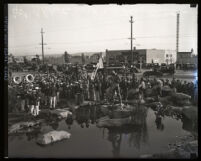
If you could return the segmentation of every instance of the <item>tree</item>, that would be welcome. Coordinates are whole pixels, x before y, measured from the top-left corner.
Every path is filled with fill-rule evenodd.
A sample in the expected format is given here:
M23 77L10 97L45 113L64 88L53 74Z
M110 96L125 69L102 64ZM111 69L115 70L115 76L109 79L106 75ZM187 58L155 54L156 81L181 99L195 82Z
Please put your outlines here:
M83 52L82 55L82 64L85 64L85 56Z
M40 61L40 58L38 54L36 54L36 61L39 65Z
M26 64L28 64L28 60L27 60L26 56L23 57L24 61L24 64L28 65Z
M69 63L70 61L70 56L65 50L64 55L64 59L65 63Z

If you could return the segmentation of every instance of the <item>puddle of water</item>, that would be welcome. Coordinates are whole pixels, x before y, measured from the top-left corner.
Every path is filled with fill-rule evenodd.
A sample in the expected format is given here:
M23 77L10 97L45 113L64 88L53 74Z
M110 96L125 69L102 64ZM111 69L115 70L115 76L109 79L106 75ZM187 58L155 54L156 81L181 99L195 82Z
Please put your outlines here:
M136 158L143 154L152 154L166 151L169 143L174 142L179 138L175 136L184 136L189 134L192 130L192 124L185 120L177 119L179 120L166 116L162 117L155 114L155 113L152 109L144 107L140 107L135 113L133 117L133 125L128 126L124 126L120 128L100 128L96 127L95 118L97 118L99 114L92 109L84 109L76 113L75 120L68 119L53 123L43 123L40 128L40 130L25 134L21 134L8 137L8 147L9 157L16 157L57 158L105 158L121 157L126 158ZM71 137L72 138L43 147L36 144L35 140L39 134L47 132L52 130L65 130L71 133Z

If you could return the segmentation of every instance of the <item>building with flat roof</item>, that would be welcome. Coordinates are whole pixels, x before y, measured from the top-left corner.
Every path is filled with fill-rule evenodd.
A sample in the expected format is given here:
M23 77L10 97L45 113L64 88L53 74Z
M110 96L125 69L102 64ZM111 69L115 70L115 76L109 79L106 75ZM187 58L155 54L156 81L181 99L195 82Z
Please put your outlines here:
M193 64L197 64L197 56L193 55L192 51L190 52L178 52L177 55L177 64L188 64L186 63Z
M136 63L160 63L158 64L164 63L168 64L177 62L176 61L176 51L172 50L153 49L134 49L133 52L133 62ZM129 50L106 50L106 61L107 65L110 64L126 63L130 63L132 62L132 58L131 51Z

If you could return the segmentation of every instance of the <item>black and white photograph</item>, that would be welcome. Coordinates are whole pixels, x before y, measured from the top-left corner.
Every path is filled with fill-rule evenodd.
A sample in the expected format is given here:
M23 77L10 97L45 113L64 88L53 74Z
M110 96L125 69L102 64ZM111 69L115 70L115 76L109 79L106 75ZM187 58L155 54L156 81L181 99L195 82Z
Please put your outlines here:
M193 159L198 158L198 21L198 4L114 4L54 4L36 3L30 4L7 4L8 17L7 21L8 59L7 65L8 87L8 115L8 158L129 158L152 159Z

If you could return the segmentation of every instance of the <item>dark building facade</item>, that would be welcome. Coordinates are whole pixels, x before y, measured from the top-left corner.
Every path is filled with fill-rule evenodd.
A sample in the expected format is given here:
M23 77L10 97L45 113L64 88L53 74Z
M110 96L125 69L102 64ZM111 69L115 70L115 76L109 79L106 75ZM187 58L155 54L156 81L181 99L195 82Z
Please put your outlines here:
M106 61L107 65L111 64L126 63L131 63L132 61L132 55L130 50L106 50ZM141 49L139 50L134 50L133 53L133 62L135 63L139 63L140 59L141 59L143 64L144 63L146 62L146 51L145 49Z
M190 64L197 64L197 56L195 55L193 55L192 51L190 52L178 52L177 55L177 64L179 64L180 65L189 63Z

